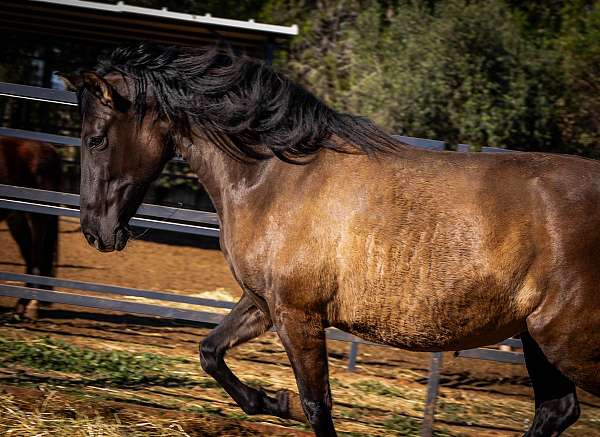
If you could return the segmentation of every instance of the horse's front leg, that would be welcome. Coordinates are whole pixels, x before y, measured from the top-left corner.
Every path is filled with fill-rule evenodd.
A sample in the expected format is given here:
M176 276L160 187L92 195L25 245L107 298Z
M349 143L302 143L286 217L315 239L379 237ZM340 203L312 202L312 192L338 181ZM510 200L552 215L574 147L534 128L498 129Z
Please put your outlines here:
M279 308L273 316L276 329L285 348L294 371L300 395L302 408L317 437L329 437L337 435L334 426L331 413L332 403L328 372L328 362L324 324L320 315L315 313L311 314L302 310Z
M202 368L215 379L247 414L266 414L293 419L305 422L306 420L300 406L298 395L283 389L277 392L276 398L267 395L264 391L255 389L242 383L228 367L224 361L224 357L227 350L257 337L267 331L272 325L270 317L257 307L249 296L244 294L240 300L219 326L212 331L202 342L200 346L200 359Z

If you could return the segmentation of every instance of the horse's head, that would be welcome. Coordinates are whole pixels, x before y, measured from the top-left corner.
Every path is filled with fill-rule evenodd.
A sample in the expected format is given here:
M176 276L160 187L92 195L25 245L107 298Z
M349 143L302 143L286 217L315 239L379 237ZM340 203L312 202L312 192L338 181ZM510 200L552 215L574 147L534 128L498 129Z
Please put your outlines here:
M64 78L67 88L78 91L80 110L82 117L81 144L81 186L80 191L81 229L89 244L104 252L124 249L129 236L128 223L141 203L150 184L159 174L172 152L167 139L169 123L156 117L155 109L150 105L141 120L133 104L133 84L120 74L109 74L103 77L93 72L86 72L71 79Z

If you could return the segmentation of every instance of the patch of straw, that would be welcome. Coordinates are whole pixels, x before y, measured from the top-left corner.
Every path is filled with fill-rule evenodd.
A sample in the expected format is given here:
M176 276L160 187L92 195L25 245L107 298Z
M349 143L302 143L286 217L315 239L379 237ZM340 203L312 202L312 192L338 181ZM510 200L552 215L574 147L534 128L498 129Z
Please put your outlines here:
M214 313L225 314L229 313L229 309L224 308L208 307L200 305L175 302L169 302L159 301L143 297L133 296L124 296L119 299L132 301L140 303L144 303L170 307L180 309L206 311ZM234 297L231 292L223 288L219 288L212 291L206 291L195 293L185 293L186 296L229 302L236 302L239 298ZM173 290L164 290L167 292L174 294L184 294L179 291Z
M42 402L40 407L28 412L22 409L15 397L8 394L0 394L0 435L8 437L49 437L58 436L83 437L190 437L180 425L171 420L139 415L138 417L127 415L127 422L118 416L106 417L99 416L91 417L77 413L75 408L68 406L62 406L62 412L50 411L49 407L52 403L51 394Z

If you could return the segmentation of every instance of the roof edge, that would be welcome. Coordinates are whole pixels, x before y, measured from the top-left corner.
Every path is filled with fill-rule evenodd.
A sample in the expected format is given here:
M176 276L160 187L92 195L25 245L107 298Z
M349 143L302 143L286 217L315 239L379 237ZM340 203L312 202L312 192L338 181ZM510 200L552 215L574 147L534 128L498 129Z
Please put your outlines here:
M253 20L246 21L223 18L213 17L209 14L201 15L190 14L170 11L165 8L161 9L157 9L128 5L121 1L115 4L100 3L86 0L28 0L33 2L75 7L114 13L125 13L157 17L161 17L170 19L231 29L244 30L255 32L261 32L291 37L299 34L297 24L290 26L275 25L263 23L258 23Z

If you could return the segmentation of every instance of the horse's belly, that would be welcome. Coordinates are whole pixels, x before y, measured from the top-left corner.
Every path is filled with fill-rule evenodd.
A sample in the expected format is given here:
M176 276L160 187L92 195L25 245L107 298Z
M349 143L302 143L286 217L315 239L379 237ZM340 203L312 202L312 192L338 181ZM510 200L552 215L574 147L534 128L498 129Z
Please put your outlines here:
M492 344L523 331L525 327L525 320L514 307L506 295L496 296L488 290L475 291L471 289L466 292L452 295L444 294L440 299L434 294L414 294L404 299L380 296L373 294L366 296L358 302L337 308L332 325L366 340L410 350L421 351L456 350ZM487 297L482 299L481 294Z
M349 324L336 322L334 326L365 340L412 351L447 351L462 350L494 344L521 332L526 328L522 322L516 322L500 326L496 326L492 329L483 329L478 332L460 333L437 328L422 324L414 327L421 329L410 329L380 325L371 325L360 323Z

